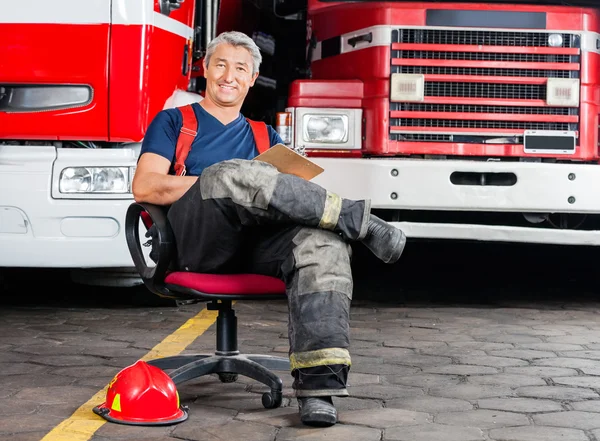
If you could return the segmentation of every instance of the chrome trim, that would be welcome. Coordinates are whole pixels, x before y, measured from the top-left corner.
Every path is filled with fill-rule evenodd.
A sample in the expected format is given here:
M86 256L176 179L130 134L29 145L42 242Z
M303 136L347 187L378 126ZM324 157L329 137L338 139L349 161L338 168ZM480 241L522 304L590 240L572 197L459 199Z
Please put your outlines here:
M521 133L507 131L505 132L487 132L483 131L473 132L466 132L444 131L432 131L424 129L425 130L390 130L390 134L425 134L442 135L471 136L475 136L479 137L484 136L500 137L504 137L523 136L523 134Z
M468 27L470 28L454 27L424 26L412 26L399 24L397 25L376 25L340 35L340 54L342 54L377 46L389 46L391 43L391 31L399 28L406 29L419 29L450 30L454 31L461 30L477 31L506 32L555 33L580 35L581 39L581 52L592 52L600 54L600 33L589 31L561 30L545 29L540 30L536 29L508 29ZM372 42L362 42L353 46L348 43L348 40L369 33L370 31L373 35ZM321 60L321 45L322 41L318 41L313 53L312 62Z
M581 52L591 52L595 53L600 54L600 33L589 31L580 32L581 42L580 44L581 48Z
M92 102L94 94L91 86L83 84L79 85L73 84L17 84L13 85L9 84L0 84L0 111L10 113L28 113L70 109L84 107Z
M335 108L305 107L296 107L293 116L293 146L300 148L309 149L313 148L320 149L347 150L352 149L356 150L362 148L362 109ZM318 114L325 115L329 114L336 115L342 114L348 116L348 138L346 142L340 143L327 143L307 142L302 139L303 129L303 116L306 114Z

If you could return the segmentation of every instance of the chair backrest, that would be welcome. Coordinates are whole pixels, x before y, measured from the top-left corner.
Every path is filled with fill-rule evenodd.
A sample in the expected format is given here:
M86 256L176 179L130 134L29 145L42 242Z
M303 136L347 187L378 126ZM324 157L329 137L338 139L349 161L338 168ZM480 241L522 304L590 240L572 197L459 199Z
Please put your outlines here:
M181 299L183 295L171 293L165 286L164 280L176 255L176 246L173 233L167 219L166 208L155 204L133 202L128 208L125 221L125 235L129 251L135 266L143 282L150 291L161 297ZM158 258L155 266L149 265L144 254L140 237L140 218L146 228L154 228L154 233L151 244L156 250Z

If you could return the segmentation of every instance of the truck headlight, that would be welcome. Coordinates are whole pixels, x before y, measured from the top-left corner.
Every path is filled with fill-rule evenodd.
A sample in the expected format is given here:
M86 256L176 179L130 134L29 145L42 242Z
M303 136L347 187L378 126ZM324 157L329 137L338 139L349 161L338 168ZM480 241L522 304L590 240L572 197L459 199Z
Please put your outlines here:
M298 107L289 110L293 115L293 145L300 148L313 149L354 150L362 148L362 109L326 108L318 108Z
M564 78L560 79L556 78L548 78L547 83L546 100L548 105L557 106L564 106L575 107L579 105L579 94L580 84L579 79L570 79Z
M104 193L117 194L130 193L131 188L130 184L133 173L132 167L70 167L62 170L59 181L59 193L74 194Z
M348 115L331 115L305 114L303 117L303 139L305 142L316 143L338 144L347 142L348 136Z
M561 34L550 34L548 38L548 43L550 47L561 47L563 43L563 38Z

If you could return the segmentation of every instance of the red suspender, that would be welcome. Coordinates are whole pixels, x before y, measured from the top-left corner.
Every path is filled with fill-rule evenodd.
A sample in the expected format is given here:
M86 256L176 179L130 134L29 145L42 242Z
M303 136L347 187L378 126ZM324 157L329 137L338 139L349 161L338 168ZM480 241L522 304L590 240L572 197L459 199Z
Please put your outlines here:
M259 153L260 154L266 151L270 148L270 139L268 133L267 127L265 123L261 121L254 121L246 118L250 125L253 133L255 142Z
M182 114L183 122L178 139L176 151L175 175L180 176L185 175L186 172L185 167L185 161L191 148L192 143L197 133L198 125L194 111L191 105L187 105L178 108Z
M176 161L174 166L176 175L181 176L186 174L185 161L191 148L192 143L197 133L198 127L197 119L191 105L185 105L178 108L182 114L183 122L178 139L176 149ZM260 121L254 121L246 118L251 127L255 141L259 154L263 153L270 148L270 140L266 124Z

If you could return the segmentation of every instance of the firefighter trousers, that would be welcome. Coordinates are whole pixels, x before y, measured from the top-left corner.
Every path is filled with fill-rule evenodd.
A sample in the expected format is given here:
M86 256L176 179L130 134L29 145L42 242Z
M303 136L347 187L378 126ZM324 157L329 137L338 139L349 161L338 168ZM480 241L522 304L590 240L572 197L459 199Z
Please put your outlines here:
M350 262L351 249L348 242L361 239L366 235L370 208L370 201L355 201L343 199L315 184L293 175L282 174L269 164L258 161L233 159L221 162L206 168L198 180L169 210L168 217L175 236L178 253L178 268L188 271L222 273L249 272L277 277L285 281L289 312L288 333L290 348L290 362L296 396L345 396L348 372L351 364L349 350L349 315L353 286Z

